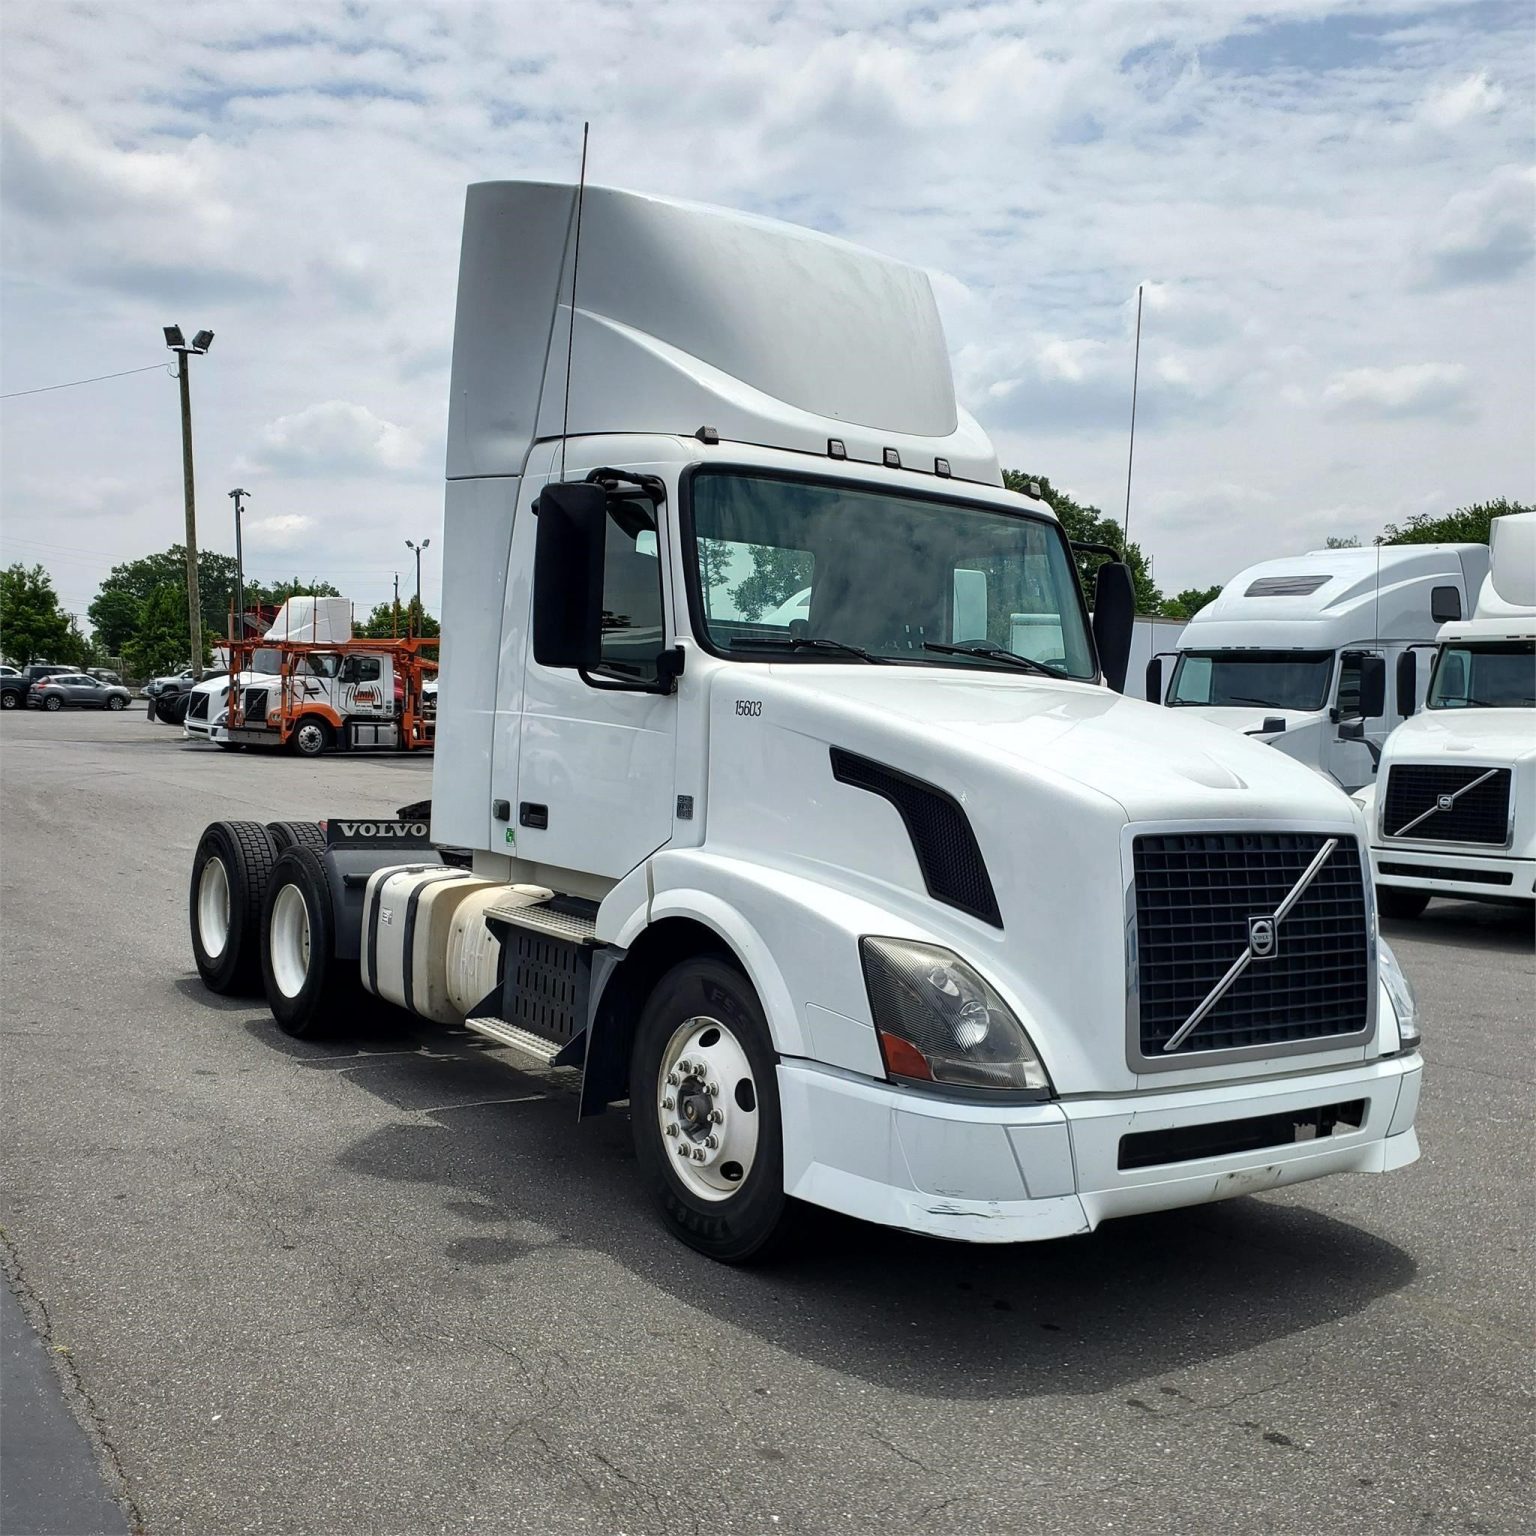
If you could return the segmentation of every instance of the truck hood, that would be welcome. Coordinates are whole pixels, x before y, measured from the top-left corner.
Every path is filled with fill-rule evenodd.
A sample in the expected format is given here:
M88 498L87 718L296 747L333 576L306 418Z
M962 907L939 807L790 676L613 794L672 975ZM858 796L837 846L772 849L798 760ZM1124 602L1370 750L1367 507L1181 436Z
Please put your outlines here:
M922 777L924 763L948 756L959 774L977 762L1034 780L1089 791L1114 802L1126 820L1251 816L1309 818L1318 824L1349 822L1348 797L1305 767L1222 725L1191 716L1196 710L1170 710L1093 686L990 673L961 677L954 670L864 666L857 668L773 667L775 687L825 701L838 723L828 725L829 745L852 745L838 736L838 726L857 718L860 736L868 729L907 739L891 743L889 765Z
M1431 757L1465 755L1513 763L1536 760L1536 712L1529 709L1457 709L1426 711L1404 721L1390 736L1383 757L1404 760Z
M1173 712L1182 717L1201 720L1239 734L1262 733L1266 720L1283 719L1288 732L1326 719L1326 711L1304 711L1254 706L1181 706L1176 707Z

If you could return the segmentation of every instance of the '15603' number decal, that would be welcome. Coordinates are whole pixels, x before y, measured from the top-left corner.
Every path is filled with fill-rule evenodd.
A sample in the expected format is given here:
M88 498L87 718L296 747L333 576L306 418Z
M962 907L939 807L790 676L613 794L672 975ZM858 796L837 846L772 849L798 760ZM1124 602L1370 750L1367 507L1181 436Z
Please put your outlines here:
M743 716L756 717L761 716L763 706L761 700L738 699L735 704L736 715Z

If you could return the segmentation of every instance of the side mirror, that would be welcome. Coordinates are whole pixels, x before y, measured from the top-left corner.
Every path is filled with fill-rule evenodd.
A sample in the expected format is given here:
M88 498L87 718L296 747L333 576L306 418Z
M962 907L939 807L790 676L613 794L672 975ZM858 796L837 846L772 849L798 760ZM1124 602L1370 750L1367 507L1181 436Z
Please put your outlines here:
M545 486L534 505L537 522L532 605L532 636L534 660L543 666L581 670L597 667L600 656L603 572L607 515L607 495L600 485L585 483L556 483Z
M1356 718L1343 721L1338 725L1338 739L1349 741L1360 741L1365 739L1365 723L1363 718Z
M1362 720L1379 718L1385 714L1386 666L1384 657L1363 654L1359 659L1360 669L1360 698L1359 713Z
M1396 664L1395 691L1396 697L1396 713L1404 718L1414 715L1416 708L1417 678L1417 656L1412 650L1406 650L1399 655Z
M1433 587L1431 594L1431 617L1434 623L1456 622L1462 618L1462 603L1460 590L1452 585Z
M1162 661L1160 657L1154 657L1147 662L1145 674L1145 696L1148 702L1159 704L1163 703Z
M1126 563L1115 561L1100 566L1096 574L1093 619L1093 634L1101 665L1109 686L1117 692L1124 693L1135 619L1135 589L1131 569Z

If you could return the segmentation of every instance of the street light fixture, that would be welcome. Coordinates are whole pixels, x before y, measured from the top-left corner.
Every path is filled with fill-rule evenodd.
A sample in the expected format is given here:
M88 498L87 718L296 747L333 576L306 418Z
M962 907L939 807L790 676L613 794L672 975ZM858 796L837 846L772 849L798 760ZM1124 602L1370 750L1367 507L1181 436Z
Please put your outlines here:
M162 327L166 346L178 355L178 378L181 413L186 537L187 587L189 614L189 637L192 669L200 672L203 654L196 536L194 480L188 366L189 356L206 354L214 338L213 332L206 329L198 331L189 347L178 324Z
M416 566L416 610L414 622L420 624L424 616L421 595L421 559L422 553L430 544L430 538L421 540L419 545L409 539L405 540L406 546L414 551Z

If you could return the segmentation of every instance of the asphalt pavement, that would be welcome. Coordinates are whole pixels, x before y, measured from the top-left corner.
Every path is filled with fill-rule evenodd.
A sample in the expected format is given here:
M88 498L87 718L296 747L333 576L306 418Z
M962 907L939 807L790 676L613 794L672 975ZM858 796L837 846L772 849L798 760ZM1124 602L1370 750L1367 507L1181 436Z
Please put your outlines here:
M855 1532L1503 1533L1531 1530L1532 937L1527 919L1465 904L1437 904L1419 921L1387 926L1427 1014L1421 1162L1390 1177L1349 1176L1188 1211L1112 1222L1090 1237L1007 1249L944 1244L825 1218L798 1260L756 1272L719 1268L664 1236L638 1193L623 1113L577 1125L570 1074L532 1074L480 1037L374 1014L325 1045L287 1040L256 1001L215 999L197 983L185 932L189 858L207 820L385 813L429 793L430 761L390 757L301 760L195 746L139 713L0 717L0 1197L4 1263L48 1354L68 1361L53 1383L79 1423L87 1463L132 1529L159 1536L253 1533L623 1533L632 1536ZM9 1398L0 1441L15 1448Z

